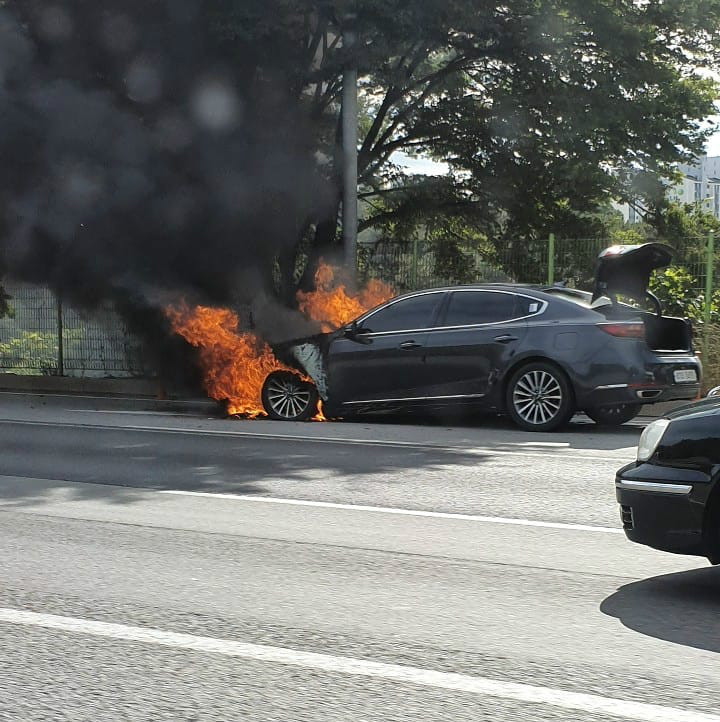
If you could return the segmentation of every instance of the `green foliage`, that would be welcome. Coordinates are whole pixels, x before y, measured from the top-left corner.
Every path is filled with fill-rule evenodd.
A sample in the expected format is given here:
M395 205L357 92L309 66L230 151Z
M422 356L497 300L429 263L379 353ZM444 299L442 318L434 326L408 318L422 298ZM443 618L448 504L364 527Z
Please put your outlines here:
M708 132L700 123L714 112L715 84L695 71L715 67L719 57L720 0L690 0L662 4L658 2L562 0L520 0L506 5L468 0L214 0L222 37L256 53L260 68L284 77L313 120L319 157L326 176L338 182L341 73L348 61L359 64L361 105L359 172L366 212L360 227L388 238L388 224L406 240L442 217L461 218L477 237L495 238L499 251L505 242L524 242L529 248L552 232L565 237L604 236L601 212L613 197L637 198L653 209L664 199L664 180L674 177L674 164L700 153ZM396 163L398 151L447 162L450 172L441 178L417 177ZM335 210L330 207L325 218L316 218L316 245L334 241ZM352 10L359 43L350 51L339 41Z
M12 338L8 341L0 343L0 354L3 358L3 367L12 369L15 374L35 375L39 368L43 374L50 375L56 374L58 370L58 342L56 334L30 331L23 331L20 336Z
M679 266L673 266L653 274L650 285L650 290L661 300L665 314L689 318L695 321L702 321L704 317L705 301L704 294L697 291L698 281L686 268ZM720 290L713 297L712 311L713 321L720 320Z

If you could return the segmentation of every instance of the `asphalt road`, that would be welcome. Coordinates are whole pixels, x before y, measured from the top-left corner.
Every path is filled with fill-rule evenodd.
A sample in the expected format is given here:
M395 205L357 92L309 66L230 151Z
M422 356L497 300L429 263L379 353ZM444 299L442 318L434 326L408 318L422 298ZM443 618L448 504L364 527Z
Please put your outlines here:
M281 424L102 409L102 403L75 400L27 401L19 397L0 403L0 644L0 720L314 720L665 720L719 720L720 574L701 560L665 555L628 543L621 532L613 489L613 471L633 456L639 425L608 432L578 421L561 434L531 436L492 419L462 426L435 423Z

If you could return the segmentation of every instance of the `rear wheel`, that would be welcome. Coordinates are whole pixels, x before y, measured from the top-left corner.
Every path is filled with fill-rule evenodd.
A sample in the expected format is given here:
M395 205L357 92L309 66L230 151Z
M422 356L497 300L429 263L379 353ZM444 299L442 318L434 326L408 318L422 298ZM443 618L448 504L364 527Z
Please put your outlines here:
M607 426L618 426L631 420L637 416L641 409L641 405L633 404L616 404L616 405L591 408L586 409L585 412L596 424Z
M574 409L572 389L566 375L553 365L541 362L534 362L522 367L513 373L507 388L506 407L511 418L520 428L530 431L552 431L566 424L572 416Z
M288 371L276 371L268 375L264 383L261 394L263 406L269 417L276 420L297 421L308 420L316 414L318 406L318 392L312 384L303 380L299 375Z

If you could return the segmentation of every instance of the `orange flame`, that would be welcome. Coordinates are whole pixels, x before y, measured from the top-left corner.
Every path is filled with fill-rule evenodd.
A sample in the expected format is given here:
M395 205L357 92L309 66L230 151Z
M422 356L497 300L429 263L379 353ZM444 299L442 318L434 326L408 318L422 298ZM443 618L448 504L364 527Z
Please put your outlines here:
M298 372L277 360L269 346L254 333L239 331L239 317L229 309L198 306L192 308L183 304L165 309L173 331L199 350L199 358L206 392L210 398L226 402L228 414L255 418L267 415L262 407L261 392L265 379L271 372L280 370ZM335 285L336 269L321 262L315 276L316 290L308 293L298 292L297 299L300 310L310 318L320 322L324 331L331 331L393 296L392 287L373 279L357 295L350 295L342 283ZM325 420L320 403L315 420Z
M370 279L365 287L354 295L349 294L344 283L336 283L335 277L337 269L321 261L314 278L316 290L306 293L299 290L296 297L299 309L310 318L321 323L323 331L328 332L338 328L368 310L390 299L395 294L391 286L375 279Z
M227 402L227 410L230 415L238 414L251 418L265 415L261 401L261 389L267 375L276 370L295 371L277 361L269 346L252 333L238 331L238 316L228 309L197 306L191 309L185 305L166 309L174 332L180 335L189 343L198 348L205 389L210 398Z

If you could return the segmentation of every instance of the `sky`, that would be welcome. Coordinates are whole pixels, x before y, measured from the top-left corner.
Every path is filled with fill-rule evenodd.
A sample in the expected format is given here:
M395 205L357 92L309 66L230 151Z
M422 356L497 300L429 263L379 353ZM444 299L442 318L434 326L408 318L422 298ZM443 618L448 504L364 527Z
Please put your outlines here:
M710 138L707 148L707 155L712 156L720 156L720 131Z
M394 154L393 159L395 162L412 172L427 175L443 175L448 171L448 166L444 163L439 163L427 158L418 158L409 156L404 153L399 152ZM708 156L720 156L720 130L712 136L711 136L706 147L706 152ZM712 119L715 123L720 123L720 115Z

